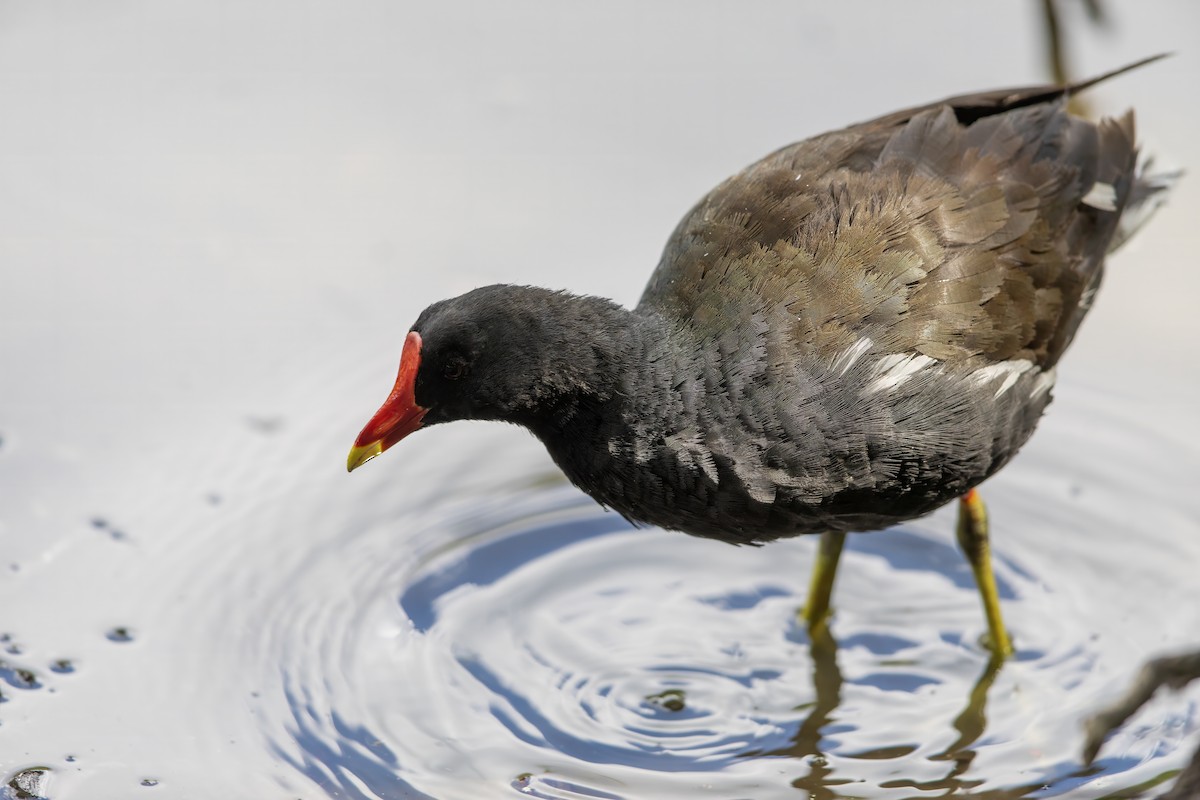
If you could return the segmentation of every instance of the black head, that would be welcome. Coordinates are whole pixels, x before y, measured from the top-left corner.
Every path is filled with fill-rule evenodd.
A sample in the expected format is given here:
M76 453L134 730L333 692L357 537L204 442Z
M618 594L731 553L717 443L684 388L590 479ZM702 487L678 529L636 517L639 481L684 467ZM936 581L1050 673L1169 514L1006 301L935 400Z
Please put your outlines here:
M546 308L564 295L543 289L502 285L479 288L460 296L430 305L411 328L422 338L421 361L415 380L414 395L418 405L429 409L425 424L464 419L520 421L517 417L534 411L553 396L560 380L542 351L563 333L551 330L557 320Z
M569 408L583 397L597 398L611 392L615 368L611 355L612 328L630 313L608 301L532 287L493 284L429 306L418 318L406 340L398 378L390 397L363 430L350 454L350 470L383 451L419 427L460 419L501 420L537 428L539 420L571 413Z

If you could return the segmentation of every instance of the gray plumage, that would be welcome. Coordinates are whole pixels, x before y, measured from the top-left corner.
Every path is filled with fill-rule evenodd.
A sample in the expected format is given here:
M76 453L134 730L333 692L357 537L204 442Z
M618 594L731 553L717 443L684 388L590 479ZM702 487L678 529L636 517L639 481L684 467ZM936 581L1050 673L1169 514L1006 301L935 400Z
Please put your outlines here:
M530 427L572 481L600 502L635 520L737 543L754 543L803 533L878 529L923 514L966 492L1002 467L1029 437L1049 400L1055 367L1086 314L1123 214L1154 191L1138 177L1133 113L1094 123L1067 114L1064 88L1040 87L967 96L887 116L784 147L719 185L687 214L674 232L638 306L630 312L604 300L523 287L488 287L430 307L414 327L425 339L415 396L431 423L460 418L502 419ZM472 365L468 380L443 380L437 366L452 356Z

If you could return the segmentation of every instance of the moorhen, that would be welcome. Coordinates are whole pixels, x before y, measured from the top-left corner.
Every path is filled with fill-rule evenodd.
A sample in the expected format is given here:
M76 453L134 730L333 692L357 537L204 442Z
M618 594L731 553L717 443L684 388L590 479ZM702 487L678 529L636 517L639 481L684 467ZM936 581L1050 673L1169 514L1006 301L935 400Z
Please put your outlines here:
M360 433L347 460L351 471L421 427L459 419L502 420L528 427L576 486L631 520L739 545L810 533L823 533L805 614L810 629L822 632L844 533L888 528L960 498L958 538L973 568L987 615L990 647L999 656L1011 653L990 564L985 510L974 488L1003 466L1028 439L1049 401L1057 364L1086 314L1102 277L1104 257L1133 229L1134 209L1149 210L1161 185L1138 170L1133 113L1095 123L1067 114L1066 99L1073 93L1154 59L1145 60L1086 82L975 93L888 115L784 147L720 184L687 214L672 235L637 307L630 311L606 299L526 286L492 285L428 306L405 337L397 381L388 399Z

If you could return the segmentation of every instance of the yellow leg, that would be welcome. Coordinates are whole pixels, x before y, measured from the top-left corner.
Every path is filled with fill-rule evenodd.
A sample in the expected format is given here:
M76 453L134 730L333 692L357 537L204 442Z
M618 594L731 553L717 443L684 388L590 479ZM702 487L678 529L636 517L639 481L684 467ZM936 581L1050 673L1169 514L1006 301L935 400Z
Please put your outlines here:
M830 601L837 568L846 535L844 532L825 532L821 537L811 579L807 602L802 612L811 638L815 640L819 637L827 634L828 617L830 606Z
M997 588L991 564L987 514L985 506L977 491L973 489L960 498L957 532L958 541L972 568L981 597L988 625L989 635L986 644L995 655L1002 658L1012 655L1013 649L1010 638L1003 624Z

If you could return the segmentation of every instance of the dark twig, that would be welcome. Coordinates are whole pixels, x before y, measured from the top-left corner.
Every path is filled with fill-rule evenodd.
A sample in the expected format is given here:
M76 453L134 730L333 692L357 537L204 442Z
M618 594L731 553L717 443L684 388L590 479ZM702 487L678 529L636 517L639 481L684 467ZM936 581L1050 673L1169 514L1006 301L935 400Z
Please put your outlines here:
M1065 32L1059 15L1060 7L1060 0L1042 0L1047 53L1053 81L1059 85L1070 84L1072 72L1067 63ZM1096 27L1106 27L1109 19L1101 0L1082 0L1085 13L1089 22ZM1081 116L1087 116L1087 107L1077 96L1072 96L1068 102L1071 112Z
M1124 722L1150 699L1160 687L1164 685L1176 690L1181 689L1193 680L1200 678L1200 651L1192 653L1158 658L1146 664L1126 694L1113 705L1090 718L1085 724L1086 737L1084 751L1085 762L1091 764L1107 736ZM1184 771L1173 788L1162 800L1180 800L1200 796L1200 751Z

